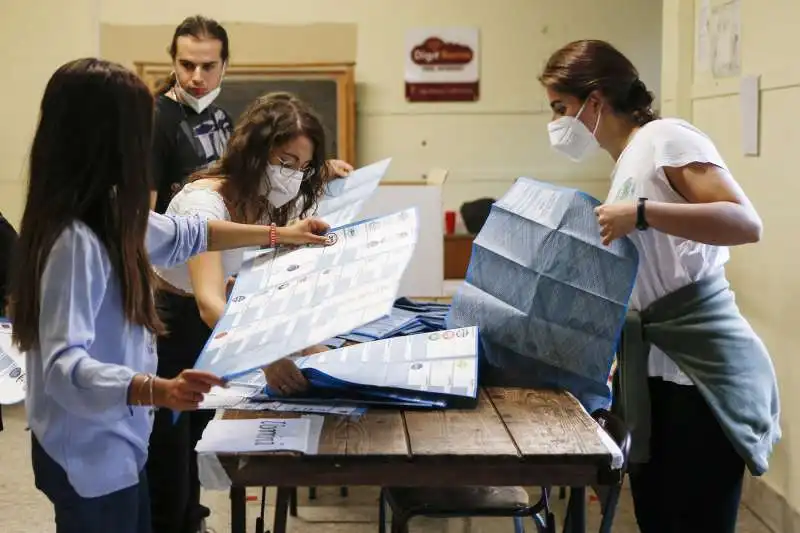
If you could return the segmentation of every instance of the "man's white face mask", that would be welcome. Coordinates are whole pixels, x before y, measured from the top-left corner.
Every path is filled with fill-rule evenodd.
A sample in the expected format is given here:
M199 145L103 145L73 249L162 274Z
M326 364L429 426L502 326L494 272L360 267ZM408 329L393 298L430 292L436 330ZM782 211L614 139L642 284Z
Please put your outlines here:
M579 118L588 101L588 99L581 107L576 116L563 116L549 123L548 129L551 146L575 162L581 162L598 150L600 146L595 136L600 123L602 108L600 111L593 131L589 130Z
M176 82L175 90L181 103L183 103L191 107L196 113L202 113L210 105L211 105L218 96L221 90L220 86L199 98L194 96L184 89Z
M197 113L201 113L216 100L221 91L221 86L225 73L225 66L220 74L220 80L217 87L201 97L196 97L182 87L176 74L175 83L173 87L179 101L189 106Z
M267 182L269 185L269 192L267 197L270 204L275 208L279 208L295 199L299 192L305 173L300 170L293 170L289 171L280 165L269 164L266 169L262 191L267 190Z

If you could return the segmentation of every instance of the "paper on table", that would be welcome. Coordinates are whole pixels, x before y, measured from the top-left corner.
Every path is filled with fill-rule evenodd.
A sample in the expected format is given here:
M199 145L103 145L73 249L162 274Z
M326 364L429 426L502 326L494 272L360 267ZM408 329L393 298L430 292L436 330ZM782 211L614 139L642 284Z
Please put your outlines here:
M353 222L360 212L365 201L373 194L387 170L392 158L388 158L355 170L347 177L330 181L326 186L325 194L319 203L316 215L326 221L333 229Z
M8 321L0 319L0 405L16 404L25 400L26 380L24 357L12 343L12 327Z
M417 241L418 221L416 209L411 208L391 215L364 221L340 228L328 234L331 245L272 250L245 262L234 286L228 305L197 361L196 368L208 371L227 379L231 379L332 337L345 333L388 314L396 300L400 282L412 255Z
M230 478L221 463L216 453L211 451L198 451L197 457L198 465L198 477L204 489L209 490L228 490L232 484ZM324 422L324 417L315 415L304 415L302 419L307 420L309 425L308 438L308 447L305 454L318 454L319 443ZM220 415L221 411L218 411L218 416L213 420L221 420Z
M244 453L278 451L295 451L306 453L312 445L310 443L310 419L306 418L279 419L211 420L195 448L198 453L212 452L217 453Z
M476 393L478 377L477 372L478 330L475 326L459 329L387 339L349 346L339 349L296 358L295 362L300 369L315 369L329 376L355 384L474 397Z

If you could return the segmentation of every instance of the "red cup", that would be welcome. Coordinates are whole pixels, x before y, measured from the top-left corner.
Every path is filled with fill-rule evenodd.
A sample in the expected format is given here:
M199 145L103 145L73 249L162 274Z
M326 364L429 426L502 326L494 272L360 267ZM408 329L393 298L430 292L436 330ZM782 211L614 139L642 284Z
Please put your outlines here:
M445 211L445 230L446 234L452 234L455 232L456 220L456 211Z

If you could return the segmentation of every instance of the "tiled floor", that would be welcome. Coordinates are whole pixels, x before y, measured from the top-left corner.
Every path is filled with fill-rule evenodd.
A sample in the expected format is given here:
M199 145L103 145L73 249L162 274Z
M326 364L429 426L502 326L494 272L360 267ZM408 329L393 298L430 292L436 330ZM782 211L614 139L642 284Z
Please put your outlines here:
M6 430L0 433L0 532L5 533L46 533L54 531L51 506L44 496L34 488L31 471L29 434L25 430L24 412L21 407L3 408ZM317 500L309 501L307 489L301 489L299 495L299 517L290 521L289 532L296 533L310 531L317 533L366 533L377 532L377 488L352 488L348 497L342 498L336 488L319 488ZM483 533L496 533L513 530L511 521L506 519L457 519L447 520L417 519L411 523L411 532L452 533L458 532ZM229 506L226 492L206 492L203 500L214 512L209 523L216 533L229 532ZM629 493L624 491L615 522L614 531L620 533L633 533L637 531L633 517ZM743 507L740 517L738 531L742 533L772 533L748 510ZM259 503L255 501L248 505L248 531L252 532L255 519L259 510ZM590 531L596 531L598 522L597 503L589 503ZM563 506L558 500L555 505L557 515L561 513ZM272 503L274 495L269 493L267 502ZM259 491L253 490L250 495L258 497ZM270 514L268 524L273 519Z

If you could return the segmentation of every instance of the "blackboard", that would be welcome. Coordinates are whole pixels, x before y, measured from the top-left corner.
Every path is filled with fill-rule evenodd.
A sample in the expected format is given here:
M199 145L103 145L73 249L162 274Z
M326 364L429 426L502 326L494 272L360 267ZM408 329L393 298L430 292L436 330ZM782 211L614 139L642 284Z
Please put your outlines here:
M326 151L327 157L332 158L340 157L337 134L338 130L338 114L337 83L334 79L233 79L229 77L223 83L222 89L215 103L227 111L236 121L250 103L258 97L270 92L282 91L292 93L310 105L322 119L326 137Z

